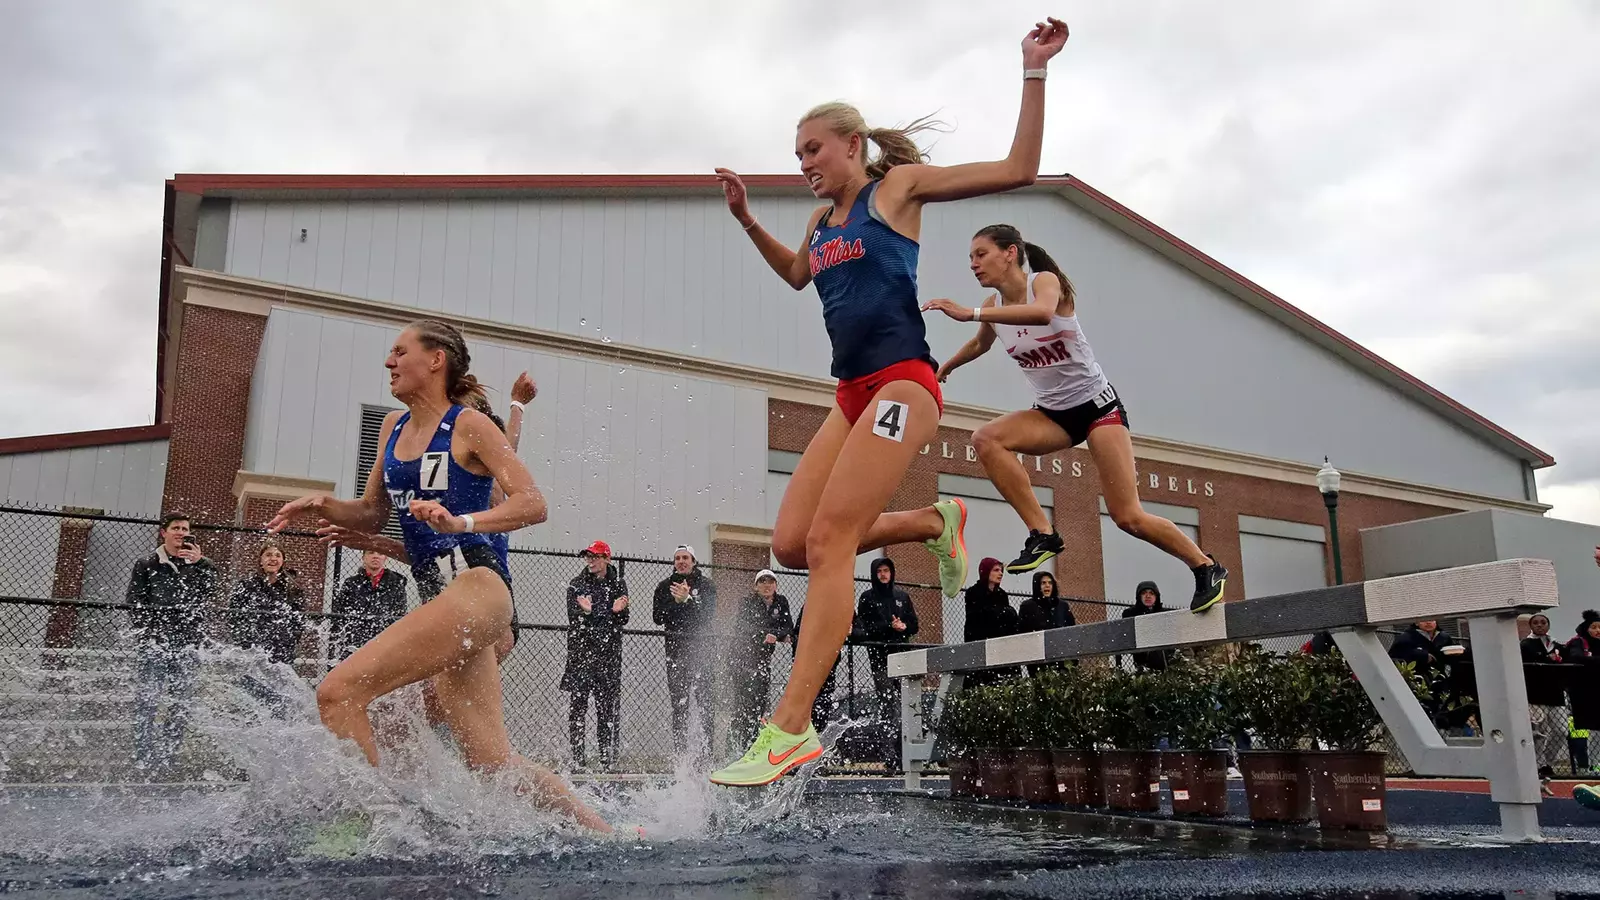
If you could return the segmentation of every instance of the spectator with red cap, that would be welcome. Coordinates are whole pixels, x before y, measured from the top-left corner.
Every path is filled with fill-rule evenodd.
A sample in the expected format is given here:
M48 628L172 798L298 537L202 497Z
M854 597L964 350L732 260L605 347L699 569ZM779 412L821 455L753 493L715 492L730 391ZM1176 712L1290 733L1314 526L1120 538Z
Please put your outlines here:
M622 629L630 619L628 588L615 567L610 564L612 553L608 543L597 540L583 552L587 566L569 584L567 595L569 623L566 665L560 688L570 693L569 740L575 767L587 768L586 727L590 695L594 697L598 754L603 769L615 769L618 743L618 703L620 696Z

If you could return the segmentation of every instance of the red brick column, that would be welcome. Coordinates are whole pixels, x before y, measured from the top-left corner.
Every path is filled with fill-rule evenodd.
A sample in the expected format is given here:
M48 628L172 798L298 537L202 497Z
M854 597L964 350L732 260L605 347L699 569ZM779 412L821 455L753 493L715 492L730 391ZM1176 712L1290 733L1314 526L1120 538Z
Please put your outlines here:
M196 522L217 524L234 522L237 506L233 491L234 479L242 463L245 426L248 418L251 381L267 322L266 315L192 304L186 307L176 368L176 384L163 506L165 510L179 510L193 517Z
M66 518L60 521L58 543L51 597L57 599L79 599L82 592L90 532L94 524L90 520ZM46 629L45 646L53 648L70 647L74 645L79 610L75 607L61 606L52 608ZM102 511L68 509L69 512L97 513Z

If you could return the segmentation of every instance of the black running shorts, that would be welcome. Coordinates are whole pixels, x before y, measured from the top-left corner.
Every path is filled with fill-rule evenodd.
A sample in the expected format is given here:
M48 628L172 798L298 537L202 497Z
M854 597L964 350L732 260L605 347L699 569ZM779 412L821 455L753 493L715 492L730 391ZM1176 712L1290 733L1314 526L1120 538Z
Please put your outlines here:
M1043 413L1066 432L1070 441L1069 447L1075 447L1085 442L1093 429L1106 425L1120 425L1128 428L1128 419L1124 405L1114 388L1108 385L1106 389L1090 400L1070 408L1058 410L1035 405L1033 408Z

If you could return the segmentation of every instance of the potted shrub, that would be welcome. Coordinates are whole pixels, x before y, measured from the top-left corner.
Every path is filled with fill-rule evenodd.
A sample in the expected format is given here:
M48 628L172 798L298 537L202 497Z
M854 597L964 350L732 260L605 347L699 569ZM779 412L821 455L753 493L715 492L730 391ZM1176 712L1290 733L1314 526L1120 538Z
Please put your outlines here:
M1101 775L1107 805L1114 809L1152 811L1159 809L1160 775L1160 752L1156 748L1160 732L1156 675L1145 672L1135 673L1117 668L1106 674L1101 691L1101 705L1104 711L1100 732L1102 740L1112 748L1101 751Z
M977 764L977 748L981 733L981 698L974 689L952 693L946 696L938 723L941 738L946 748L946 762L950 775L950 794L952 798L972 798L977 796L978 769Z
M1341 655L1337 652L1309 659L1306 665L1314 687L1308 720L1311 740L1327 748L1306 751L1306 759L1313 778L1318 819L1321 827L1378 831L1386 829L1386 752L1371 749L1384 732L1382 719Z
M1034 676L1039 702L1039 735L1049 748L1058 801L1068 805L1098 808L1104 805L1104 793L1100 775L1101 759L1095 745L1100 732L1103 711L1101 689L1106 673L1105 667L1098 665L1084 665L1043 671Z
M1225 816L1228 811L1227 774L1229 754L1215 745L1233 729L1219 698L1220 667L1181 658L1155 677L1161 732L1169 741L1169 749L1161 754L1162 768L1168 778L1174 815Z
M1032 678L1018 678L1005 683L1002 689L1003 703L1010 716L1010 734L1016 742L1012 750L1012 758L1015 798L1028 803L1039 804L1059 802L1059 794L1053 772L1052 760L1041 724L1040 685Z
M978 769L978 795L980 799L997 800L1018 799L1017 782L1017 749L1028 741L1019 713L1020 695L1017 683L1019 679L1009 678L972 690L978 704L979 744L977 753Z
M1254 645L1246 645L1222 673L1220 697L1225 717L1243 724L1252 734L1254 743L1262 749L1240 752L1239 757L1251 820L1266 823L1303 823L1311 818L1311 785L1302 754L1314 686L1303 653L1277 656Z

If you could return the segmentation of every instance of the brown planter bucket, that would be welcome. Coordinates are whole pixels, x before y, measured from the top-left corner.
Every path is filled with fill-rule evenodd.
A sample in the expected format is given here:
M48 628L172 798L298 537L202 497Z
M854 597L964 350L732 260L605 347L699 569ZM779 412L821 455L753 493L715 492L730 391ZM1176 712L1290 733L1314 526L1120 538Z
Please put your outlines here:
M1244 751L1239 753L1239 763L1244 779L1250 818L1256 822L1271 823L1304 823L1311 819L1311 784L1306 772L1302 753L1298 751Z
M1016 786L1014 756L1015 750L987 748L978 750L978 767L977 798L987 800L1010 800L1016 798Z
M978 765L976 757L968 755L950 757L947 762L950 774L950 797L955 798L973 798L977 796Z
M1228 812L1227 769L1229 757L1227 751L1179 751L1162 753L1162 766L1167 775L1172 796L1173 815L1224 817Z
M1161 758L1160 751L1138 751L1108 750L1101 752L1101 770L1106 804L1113 809L1153 812L1159 810Z
M1377 751L1314 751L1305 754L1307 766L1311 771L1315 786L1316 807L1319 824L1325 829L1347 829L1369 831L1386 831L1386 800L1385 753Z
M1045 749L1028 748L1016 750L1014 754L1017 798L1028 803L1039 804L1060 802L1050 751Z
M1100 808L1105 805L1104 792L1101 777L1101 764L1099 751L1053 750L1051 754L1054 775L1060 802L1067 805Z

